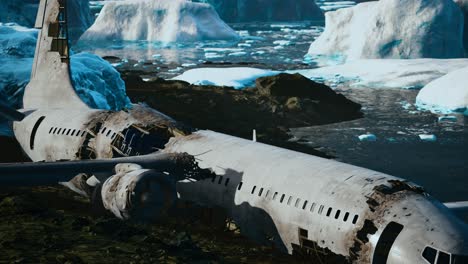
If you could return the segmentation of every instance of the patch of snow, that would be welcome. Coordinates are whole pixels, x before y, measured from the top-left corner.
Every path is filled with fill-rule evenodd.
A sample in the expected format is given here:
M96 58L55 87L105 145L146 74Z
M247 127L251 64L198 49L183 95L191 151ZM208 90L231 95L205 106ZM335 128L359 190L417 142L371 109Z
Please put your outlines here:
M398 60L387 59L383 60L360 60L352 61L342 65L332 66L308 70L303 70L287 71L291 73L299 73L313 80L320 81L334 82L338 84L349 84L353 87L386 88L420 89L430 82L460 68L468 67L468 59L428 59Z
M232 68L205 68L191 69L172 79L185 81L192 84L201 85L207 85L226 86L233 87L237 89L240 89L253 86L257 78L279 74L279 72L275 71L244 67L236 67Z
M221 20L215 10L210 5L201 3L196 3L184 0L135 0L131 1L115 1L106 3L95 22L83 35L79 41L104 41L127 40L131 41L140 40L166 42L189 42L205 40L238 40L239 37L234 30Z
M336 55L345 56L347 60L362 59L390 58L397 59L432 58L457 58L464 57L464 51L462 39L463 23L463 15L459 7L451 0L413 0L409 1L393 0L379 0L381 1L363 3L352 7L326 13L326 25L324 33L311 44L308 54L313 55Z
M437 113L464 112L468 110L468 66L452 72L426 85L419 93L416 99L416 104L419 108L431 111Z

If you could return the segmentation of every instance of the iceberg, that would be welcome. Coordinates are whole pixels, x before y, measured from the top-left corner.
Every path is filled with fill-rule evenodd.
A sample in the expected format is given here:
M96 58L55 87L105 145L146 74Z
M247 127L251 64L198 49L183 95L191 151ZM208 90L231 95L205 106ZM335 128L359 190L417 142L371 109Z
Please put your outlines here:
M362 3L352 7L326 13L325 31L311 45L308 52L309 56L327 55L332 56L344 56L347 60L362 59L375 59L382 58L403 59L426 58L457 58L464 57L463 36L463 15L459 7L451 0L379 0L381 1Z
M452 72L427 84L419 93L416 99L416 104L418 108L428 110L437 113L463 112L468 116L468 67L466 67Z
M255 79L262 77L276 75L281 72L245 67L234 67L232 68L198 68L189 70L180 75L173 78L173 80L178 80L185 81L191 84L200 85L205 85L228 86L237 89L241 89L253 86L255 85Z
M90 41L90 42L119 40L124 41L135 41L140 40L169 43L170 42L188 42L210 40L219 40L236 41L240 38L237 33L224 22L219 17L213 7L207 4L190 2L185 0L134 0L132 1L113 1L105 4L101 12L93 25L81 36L80 41Z
M288 22L293 21L316 20L323 20L324 18L322 11L313 0L240 0L194 0L197 2L210 3L220 15L223 20L231 23L244 22L253 22L257 21L262 22L281 21Z
M31 72L37 36L37 30L23 27L16 24L0 24L0 96L6 100L10 106L17 108L21 107L24 88L29 81ZM130 106L130 101L126 95L125 88L125 84L118 73L108 62L93 54L79 53L71 56L71 65L72 81L77 92L83 101L93 108L99 109L118 110Z
M464 26L464 45L466 54L468 57L468 0L455 0L455 1L459 6L463 12L464 14L465 21Z
M34 27L36 16L37 16L39 0L25 0L21 1L15 0L2 0L2 3L0 7L0 22L7 23L16 23L19 25L31 28ZM87 28L91 26L93 22L93 18L92 18L88 0L68 0L67 3L69 35L72 40L77 40L83 32L85 32Z

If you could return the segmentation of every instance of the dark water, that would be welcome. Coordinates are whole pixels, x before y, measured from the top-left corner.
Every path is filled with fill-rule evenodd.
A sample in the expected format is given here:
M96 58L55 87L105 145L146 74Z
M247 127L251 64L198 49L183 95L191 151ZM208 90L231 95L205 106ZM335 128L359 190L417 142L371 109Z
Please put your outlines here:
M442 201L449 201L468 200L468 132L467 128L468 118L461 115L456 116L458 121L438 121L439 116L426 112L415 111L414 106L404 108L405 102L414 103L418 91L391 89L347 89L342 92L349 98L362 104L364 108L365 117L358 120L323 126L293 129L294 139L313 146L320 146L336 156L338 160L352 164L380 171L412 181L425 187L427 191ZM361 142L357 136L368 133L372 133L378 137L376 142ZM438 140L434 142L426 142L419 139L419 134L434 134Z

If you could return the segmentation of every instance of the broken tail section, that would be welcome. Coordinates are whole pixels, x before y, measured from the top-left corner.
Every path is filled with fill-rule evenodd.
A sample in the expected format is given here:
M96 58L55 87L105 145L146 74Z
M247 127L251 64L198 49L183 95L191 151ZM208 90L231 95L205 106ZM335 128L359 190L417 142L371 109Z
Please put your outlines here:
M69 54L66 0L41 0L35 26L39 30L37 43L30 81L25 90L23 101L23 108L28 109L53 108L88 108L76 93L71 82L70 73L70 59Z

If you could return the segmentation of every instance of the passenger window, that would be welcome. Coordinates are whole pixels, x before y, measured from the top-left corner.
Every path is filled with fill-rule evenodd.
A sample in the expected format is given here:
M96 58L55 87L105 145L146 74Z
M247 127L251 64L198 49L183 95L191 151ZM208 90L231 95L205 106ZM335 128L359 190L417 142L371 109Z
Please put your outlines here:
M61 128L59 128L57 132L57 134L60 134L61 130Z
M72 129L68 129L67 133L65 134L68 136L70 134L71 130Z
M80 136L81 132L81 130L77 130L77 133L75 135L76 137Z
M303 204L302 208L304 211L306 207L308 203L308 202L306 199Z
M317 203L312 203L310 210L310 212L314 212L314 211L316 204Z
M341 211L339 210L338 209L335 215L335 219L338 219L340 215Z
M292 196L289 196L287 204L290 205L292 200Z
M219 181L218 179L218 184L221 184L222 180L223 180L223 176L220 176Z
M326 216L329 217L331 215L332 209L331 207L330 207L327 212Z
M238 190L241 190L243 183L244 182L240 182L238 186Z
M434 264L436 259L437 251L434 249L430 247L426 247L423 252L422 254L423 258L429 262L429 263Z
M115 138L117 134L114 132L111 137L111 139L114 139Z
M278 192L275 192L273 196L273 200L275 200L278 194Z
M359 217L358 215L355 215L352 222L354 224L356 224Z
M56 133L58 129L57 127L55 128L54 129L52 133L55 134L56 134Z
M444 252L440 251L439 252L437 260L437 264L450 264L450 255Z
M231 178L227 178L225 182L225 186L227 187L229 183L230 179Z
M259 192L258 196L261 196L263 192L264 188L261 188Z
M87 131L83 131L82 135L81 136L81 137L85 136L86 132Z
M282 203L285 197L285 194L282 194L280 201L280 203Z
M75 128L70 135L70 136L74 136L74 135L76 131Z
M297 198L295 205L296 209L298 207L300 202L300 198Z
M344 217L343 220L345 223L348 219L349 217L349 212L346 212Z
M254 194L256 187L257 186L254 186L251 192L251 194Z
M211 181L213 182L211 183L214 183L216 179L217 176L215 176L217 175L213 176Z
M54 128L52 126L49 131L49 134L51 134Z
M323 211L324 207L322 204L319 208L318 213L319 214L321 215Z
M103 134L104 134L107 128L105 127L104 127L101 132Z
M107 132L106 137L110 137L108 136L110 135L112 131L111 130L107 130L109 131Z
M270 191L268 189L265 196L265 198L268 198Z
M65 134L67 130L67 129L64 128L62 131L62 135L66 135Z

